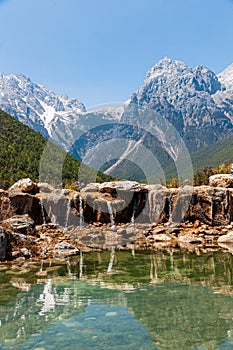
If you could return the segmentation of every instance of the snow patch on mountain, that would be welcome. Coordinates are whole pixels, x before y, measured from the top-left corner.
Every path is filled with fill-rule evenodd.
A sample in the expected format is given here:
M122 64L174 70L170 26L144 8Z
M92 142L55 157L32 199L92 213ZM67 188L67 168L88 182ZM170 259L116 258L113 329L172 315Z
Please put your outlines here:
M220 73L218 74L218 78L221 83L223 87L224 88L228 90L233 91L233 63L230 65Z
M84 104L78 100L69 98L66 96L57 96L55 93L44 86L35 84L28 78L22 74L15 75L11 74L9 75L0 75L0 89L1 93L0 98L0 108L4 111L16 117L20 121L38 131L46 137L51 136L51 130L50 126L52 121L55 117L59 117L62 119L68 112L72 114L82 113L86 111Z

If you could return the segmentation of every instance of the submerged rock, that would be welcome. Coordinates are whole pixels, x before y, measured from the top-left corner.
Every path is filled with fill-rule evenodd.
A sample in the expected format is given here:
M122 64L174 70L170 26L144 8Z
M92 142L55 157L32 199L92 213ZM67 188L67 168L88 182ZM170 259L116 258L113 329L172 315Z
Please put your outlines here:
M201 244L203 243L203 239L202 238L195 235L190 234L184 235L182 235L182 234L178 236L178 241L184 243L197 244Z
M73 255L78 253L79 251L75 246L67 242L64 241L59 243L54 246L54 252L59 255L63 255L68 256Z

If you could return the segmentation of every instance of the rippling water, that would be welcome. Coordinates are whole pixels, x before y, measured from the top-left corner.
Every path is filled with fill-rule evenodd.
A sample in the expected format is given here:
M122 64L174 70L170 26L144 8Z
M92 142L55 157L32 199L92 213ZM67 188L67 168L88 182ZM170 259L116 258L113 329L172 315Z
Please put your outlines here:
M25 262L20 264L0 264L0 349L42 350L105 349L214 349L233 349L233 259L231 254L218 252L205 254L198 256L192 253L154 252L122 252L114 250L84 254L62 261Z

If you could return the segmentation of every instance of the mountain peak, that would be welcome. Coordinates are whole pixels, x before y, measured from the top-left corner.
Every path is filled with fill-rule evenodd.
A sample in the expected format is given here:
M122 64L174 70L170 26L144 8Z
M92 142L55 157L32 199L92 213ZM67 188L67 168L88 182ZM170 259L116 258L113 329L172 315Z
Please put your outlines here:
M168 57L165 57L159 61L147 72L146 79L147 82L161 75L171 75L175 72L179 71L179 72L184 70L188 68L183 61L173 60L172 59Z

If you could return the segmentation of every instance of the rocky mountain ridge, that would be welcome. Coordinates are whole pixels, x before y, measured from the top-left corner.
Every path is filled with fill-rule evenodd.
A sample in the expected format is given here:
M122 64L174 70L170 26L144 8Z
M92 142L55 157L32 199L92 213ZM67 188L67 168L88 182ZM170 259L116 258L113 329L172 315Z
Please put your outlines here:
M190 151L210 145L233 135L233 65L228 66L221 74L217 75L206 67L200 65L194 68L188 67L185 63L165 57L149 70L143 84L125 103L123 107L101 108L88 111L80 100L57 95L45 87L33 83L23 75L0 76L0 108L45 136L53 140L67 150L90 165L94 150L98 144L105 142L109 153L117 147L111 143L113 139L122 138L129 139L120 151L123 159L125 154L134 157L146 133L151 132L156 141L147 140L146 145L150 144L152 153L156 148L162 148L174 160L181 151L176 139L173 145L171 141L173 135L166 132L170 123L174 126L175 134L180 136ZM144 110L154 112L145 118ZM108 161L116 156L110 154ZM161 127L161 118L166 121Z
M147 75L143 84L131 98L128 103L149 108L158 113L164 115L166 119L172 123L183 138L190 149L197 149L214 143L232 134L233 93L231 81L233 78L233 70L229 67L218 76L206 67L200 65L194 68L190 68L182 62L178 61L174 61L169 58L164 58L148 71ZM156 126L156 119L152 123ZM205 133L205 137L203 137L203 129Z

